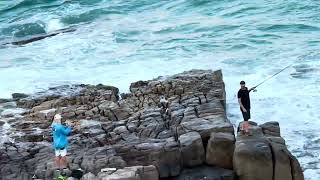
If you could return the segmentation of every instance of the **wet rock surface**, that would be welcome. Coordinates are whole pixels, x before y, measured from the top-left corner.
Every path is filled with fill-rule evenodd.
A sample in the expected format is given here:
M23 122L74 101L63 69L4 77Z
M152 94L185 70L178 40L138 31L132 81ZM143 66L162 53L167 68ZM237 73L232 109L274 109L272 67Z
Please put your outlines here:
M270 122L252 129L253 135L250 141L241 136L235 139L233 126L226 117L226 105L224 84L221 71L192 70L168 77L161 77L148 81L139 81L131 84L129 93L122 94L120 98L118 87L99 85L75 85L54 87L46 91L24 96L16 93L14 106L9 108L24 110L0 117L3 127L6 122L10 127L3 130L0 122L1 133L8 138L0 147L0 171L2 179L29 179L34 176L39 179L52 179L55 171L53 161L54 155L53 151L50 125L55 114L60 113L64 120L68 120L74 123L73 132L69 137L68 158L68 168L71 172L78 169L82 169L85 175L82 179L110 179L114 178L133 179L141 179L141 171L144 179L152 179L156 177L163 179L173 178L184 179L195 177L206 176L210 179L234 179L254 170L242 167L238 164L247 164L253 167L261 163L271 180L279 174L279 178L301 177L301 169L296 159L289 153L280 134L279 125L275 122ZM195 170L205 164L211 165L200 171ZM249 157L258 157L255 161L247 161ZM279 172L274 171L274 165L280 168ZM111 172L103 172L107 167ZM277 156L271 155L274 151Z
M298 161L292 155L288 150L285 143L284 139L280 135L280 128L278 122L268 122L259 126L252 122L250 128L250 136L243 135L239 131L236 141L233 159L233 167L237 175L239 180L303 180L304 176L302 170Z
M207 166L200 166L195 168L189 169L184 169L178 177L171 178L171 180L201 180L199 179L208 180L232 180L236 179L236 177L235 173L231 170L224 169L222 168Z

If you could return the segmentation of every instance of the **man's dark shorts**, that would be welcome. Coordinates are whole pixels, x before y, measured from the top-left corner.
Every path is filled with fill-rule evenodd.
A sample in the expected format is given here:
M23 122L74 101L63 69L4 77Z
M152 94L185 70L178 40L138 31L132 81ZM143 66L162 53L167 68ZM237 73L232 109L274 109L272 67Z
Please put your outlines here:
M244 121L248 121L251 117L250 116L250 109L247 109L247 112L244 112L241 110L243 117Z

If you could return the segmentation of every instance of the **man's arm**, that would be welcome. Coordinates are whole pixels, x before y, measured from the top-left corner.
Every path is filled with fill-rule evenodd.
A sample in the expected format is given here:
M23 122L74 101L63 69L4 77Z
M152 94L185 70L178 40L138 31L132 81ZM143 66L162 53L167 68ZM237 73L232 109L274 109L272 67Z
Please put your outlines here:
M249 89L249 93L250 92L256 88L257 87L253 87Z
M243 105L241 101L241 98L238 98L238 102L241 108L245 113L246 111L246 110Z

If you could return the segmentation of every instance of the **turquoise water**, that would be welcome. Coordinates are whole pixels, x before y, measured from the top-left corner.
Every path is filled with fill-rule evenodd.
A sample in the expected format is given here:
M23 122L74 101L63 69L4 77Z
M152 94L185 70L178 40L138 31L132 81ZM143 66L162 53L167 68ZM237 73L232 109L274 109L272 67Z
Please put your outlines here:
M122 92L127 91L130 82L149 79L162 75L169 75L194 68L223 70L227 94L229 119L236 124L241 120L236 97L240 80L245 80L249 86L255 85L291 63L291 67L258 88L258 92L252 94L252 119L261 123L268 120L276 120L280 122L283 134L290 149L298 158L305 170L306 179L320 179L320 130L319 100L320 96L320 2L315 0L300 1L296 0L257 0L253 2L248 0L167 0L163 1L147 0L132 1L120 0L73 0L69 1L55 0L0 0L0 44L52 32L61 28L74 27L76 31L59 35L21 46L0 46L0 98L10 97L11 92L19 92L30 93L58 85L75 83L110 84L119 87Z

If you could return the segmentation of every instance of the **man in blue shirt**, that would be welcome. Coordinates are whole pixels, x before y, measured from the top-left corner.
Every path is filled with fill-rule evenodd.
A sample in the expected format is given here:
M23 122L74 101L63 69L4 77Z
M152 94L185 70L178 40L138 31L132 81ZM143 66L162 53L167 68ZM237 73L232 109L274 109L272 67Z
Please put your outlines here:
M56 167L60 169L60 170L66 168L67 166L67 158L66 160L68 141L67 137L71 132L71 127L65 126L61 124L61 120L62 118L60 114L56 114L54 117L53 124L52 122L53 140L53 144L55 152L55 161ZM71 124L68 125L71 126Z

